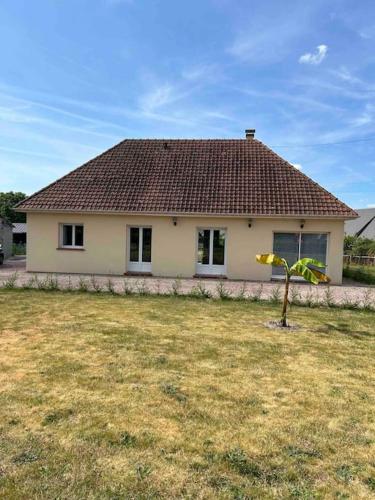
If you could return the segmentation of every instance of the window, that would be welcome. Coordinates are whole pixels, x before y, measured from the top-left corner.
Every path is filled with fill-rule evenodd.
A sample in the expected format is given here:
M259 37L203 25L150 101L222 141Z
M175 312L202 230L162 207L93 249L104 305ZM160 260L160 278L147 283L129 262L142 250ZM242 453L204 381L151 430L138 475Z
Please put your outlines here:
M60 224L60 247L65 248L83 248L84 244L84 226L81 224Z
M292 264L297 260L307 257L316 259L323 263L326 263L327 239L327 234L311 233L274 233L274 237L273 252L279 256L285 258L290 266ZM273 267L272 274L274 276L284 275L284 271L282 267Z

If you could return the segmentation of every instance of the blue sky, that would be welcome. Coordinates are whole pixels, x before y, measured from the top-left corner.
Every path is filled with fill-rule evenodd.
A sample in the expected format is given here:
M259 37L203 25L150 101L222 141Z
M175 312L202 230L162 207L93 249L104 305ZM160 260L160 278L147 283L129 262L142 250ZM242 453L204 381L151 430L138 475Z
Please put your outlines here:
M308 175L353 207L375 206L375 2L368 0L357 2L338 0L290 1L210 0L2 0L0 7L0 191L21 190L30 194L126 137L243 138L245 128L256 128L256 136Z

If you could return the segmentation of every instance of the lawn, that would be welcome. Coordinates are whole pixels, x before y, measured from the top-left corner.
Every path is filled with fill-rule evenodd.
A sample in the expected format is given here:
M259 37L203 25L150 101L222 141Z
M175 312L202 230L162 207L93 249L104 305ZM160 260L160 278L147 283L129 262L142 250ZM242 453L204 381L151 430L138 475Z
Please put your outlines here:
M372 285L375 285L375 266L368 266L352 264L344 267L343 273L344 277L350 278L356 281Z
M86 498L369 498L375 496L375 372L375 316L372 312L293 307L290 318L302 328L291 331L270 330L264 326L265 320L278 318L279 308L268 304L239 301L215 301L176 297L149 297L14 290L0 290L0 388L0 498L33 498L81 499Z

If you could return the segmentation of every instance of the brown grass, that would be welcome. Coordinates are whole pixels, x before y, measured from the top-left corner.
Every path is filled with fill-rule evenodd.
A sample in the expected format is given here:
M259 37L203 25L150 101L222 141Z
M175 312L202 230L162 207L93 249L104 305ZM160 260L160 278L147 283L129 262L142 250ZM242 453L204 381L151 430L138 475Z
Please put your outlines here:
M264 323L279 316L279 308L266 304L159 297L124 297L72 293L1 290L0 295L0 427L0 498L241 498L369 498L375 495L374 341L375 313L341 310L292 308L291 320L302 328L287 332L265 328Z

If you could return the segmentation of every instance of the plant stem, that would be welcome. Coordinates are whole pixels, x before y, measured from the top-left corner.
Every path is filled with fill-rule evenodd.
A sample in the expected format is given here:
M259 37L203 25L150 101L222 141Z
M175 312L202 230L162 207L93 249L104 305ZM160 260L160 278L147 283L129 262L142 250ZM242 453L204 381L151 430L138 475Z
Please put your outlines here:
M285 284L285 291L284 296L282 313L281 324L283 327L287 327L287 307L288 303L289 285L290 282L289 277L289 273L286 273Z

